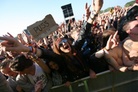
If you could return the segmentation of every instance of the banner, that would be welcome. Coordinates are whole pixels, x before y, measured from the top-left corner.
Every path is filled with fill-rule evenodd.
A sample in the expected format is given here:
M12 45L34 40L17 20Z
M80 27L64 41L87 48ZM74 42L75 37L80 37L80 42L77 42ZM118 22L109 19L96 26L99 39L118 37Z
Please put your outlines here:
M36 41L37 40L38 40L47 36L53 32L57 30L58 26L58 23L57 25L51 14L47 15L46 16L43 20L39 21L38 21L35 23L27 27L27 29Z

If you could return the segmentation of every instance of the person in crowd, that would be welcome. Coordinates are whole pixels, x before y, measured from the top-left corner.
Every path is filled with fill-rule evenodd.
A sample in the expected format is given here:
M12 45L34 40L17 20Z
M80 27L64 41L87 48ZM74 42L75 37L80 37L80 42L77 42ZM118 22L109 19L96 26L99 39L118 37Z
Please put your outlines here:
M114 30L116 29L113 28L108 29L110 30L105 30L103 33L102 38L103 36L103 40L102 49L99 50L90 56L90 61L91 59L90 65L93 67L91 67L93 71L94 69L95 73L99 73L110 69L111 70L112 70L112 66L111 68L110 66L106 61L105 57L104 56L105 52L115 47L119 44L119 38L117 34L119 32Z
M93 22L95 18L102 6L103 2L100 2L104 0L96 0L94 4L96 8L95 9L90 15L89 19L85 22L82 29L81 29L77 40L74 44L74 45L76 48L76 50L73 50L72 56L73 55L78 54L80 54L75 52L80 50L78 49L81 49L81 47L85 40L84 37L86 37L89 32L90 30L91 32L91 27ZM23 52L25 51L26 53L27 48L20 44L19 42L15 41L14 41L14 39L10 39L9 37L1 37L1 41L3 39L7 40L5 39L9 40L9 38L12 43L13 40L13 43L16 42L14 43L18 42L17 43L16 45L14 44L14 46L11 44L10 43L10 47L7 45L6 47L8 46L8 48L5 48L7 51L9 47L10 48L12 48L12 49L9 50L15 51L13 50L20 52L18 51L19 49L22 53L23 50ZM53 59L52 57L56 57L52 55L53 56L51 56L52 52L47 50L43 50L42 48L40 48L39 49L31 47L34 49L31 49L29 47L29 51L31 50L31 51L36 53L37 55L37 51L39 55L38 56L44 57L46 58ZM81 69L81 71L77 73L79 73L83 71L85 70L83 63L85 62L82 63L82 60L79 60L79 58L83 58L78 55L77 55L73 58L76 58L77 62L74 63L77 63L78 68L79 66L78 70ZM8 44L9 43L2 42L1 46L2 44L4 47L4 43L5 45ZM16 48L14 48L15 46L17 46L20 45L18 49L18 47ZM68 51L67 52L71 50L67 49L64 51ZM59 45L58 43L57 47ZM21 45L21 49L20 47ZM26 50L24 49L26 48ZM12 47L11 46L12 45Z
M9 67L10 61L12 60L8 59L4 59L1 63L0 65L0 69L1 73L5 75L6 76L8 76L7 81L14 92L23 92L22 88L19 86L16 80L16 78L18 74L19 73L16 73L12 71L11 70Z
M75 49L73 48L71 43L69 39L64 38L61 38L57 39L54 47L56 48L53 48L53 51L58 54L63 56L64 58L65 56L66 61L64 61L67 66L73 74L75 79L76 80L81 78L84 77L88 76L87 73L88 75L88 70L84 60L84 58L82 58L81 54Z
M65 63L63 66L61 62L49 61L47 61L47 64L51 70L51 74L53 85L53 86L62 85L60 84L65 84L65 86L69 86L70 85L70 81L71 82L75 79L72 79L72 77L71 73L67 67Z
M138 66L137 63L138 65L137 58L138 60L137 53L138 49L137 47L138 41L137 43L138 39L137 33L138 27L137 28L138 24L138 20L135 19L138 15L136 10L138 9L138 6L135 6L131 8L128 12L124 19L126 19L121 21L123 25L123 28L122 28L128 35L128 37L123 40L120 44L120 45L114 48L107 53L106 54L105 56L107 61L110 63L111 63L112 67L119 71L125 72L126 71L136 71L138 70Z
M84 45L86 40L89 39L89 33L91 32L91 28L94 20L96 16L98 13L99 10L97 9L98 11L93 11L95 12L94 16L92 12L90 15L89 7L87 7L87 3L85 7L86 11L86 14L88 18L88 20L87 20L85 25L83 25L83 26L79 31L78 29L77 33L74 38L74 42L73 43L68 40L70 39L62 38L57 39L54 47L56 47L53 50L54 52L65 57L67 61L66 62L66 63L68 67L73 73L74 74L75 74L76 79L78 79L88 76L89 68L89 64L87 58L86 59L83 52L81 52L83 48L83 44ZM100 8L102 7L102 3L101 6L97 7ZM93 16L93 20L92 18Z
M10 63L9 66L11 70L19 74L18 75L16 78L17 83L21 86L24 91L25 89L25 92L30 92L32 91L39 92L40 89L40 92L49 92L49 91L52 86L51 79L49 75L50 71L48 67L47 68L47 72L43 70L40 66L32 61L33 60L26 57L23 55L18 55L20 56L16 56ZM40 88L37 87L39 86Z
M120 19L118 27L118 33L121 41L123 41L127 36L128 38L128 33L124 31L123 27L128 21L137 19L137 14L138 16L137 10L138 12L138 6L134 6L130 9L129 10L128 12L127 10L126 16L124 16Z
M14 90L13 91L9 83L9 82L7 82L7 80L6 80L6 76L3 75L2 72L0 72L0 80L1 82L0 82L0 89L2 92L14 92ZM1 53L0 54L1 54L0 59L1 62L0 62L0 66L2 62L6 57L5 58L4 51L1 49ZM0 67L1 68L1 67ZM1 70L1 69L0 69Z
M0 63L6 58L4 54L3 56L1 53L0 58Z
M20 84L21 88L19 86L16 90L28 92L34 91L37 92L49 92L49 88L53 86L64 84L69 87L71 81L72 82L78 79L88 76L89 71L90 73L90 77L95 78L96 74L109 69L108 66L109 65L116 70L124 72L127 71L138 71L138 59L137 61L138 56L137 39L138 41L137 34L137 30L138 21L135 19L138 19L138 13L137 15L138 8L136 5L128 11L126 16L124 16L126 11L118 7L112 8L113 14L100 14L101 19L99 20L102 21L103 19L103 24L99 28L99 21L94 21L103 4L103 0L93 0L92 8L94 10L90 12L90 8L86 4L85 8L86 14L85 13L86 20L82 22L83 24L77 25L76 21L71 19L66 26L63 24L59 31L55 32L56 37L50 38L53 36L49 35L44 41L35 42L31 42L27 35L23 34L18 34L18 40L13 38L10 34L7 36L0 37L0 40L5 40L1 42L1 46L6 52L8 58L13 59L10 65L10 69L16 74L18 74L16 81ZM0 77L1 83L5 86L1 87L0 85L0 90L3 90L3 92L13 92L3 78L3 76L0 72ZM42 63L42 60L33 62L30 58L23 55L17 56L21 53L32 56L36 58L46 60L46 64ZM112 26L117 29L118 29L118 33L117 32L109 31ZM67 34L64 32L70 32L72 37L70 41L70 36L63 37ZM4 70L9 69L6 65L5 67L1 68L3 74L5 73ZM117 34L118 34L122 42L119 45ZM117 18L121 19L119 18L123 17L119 23ZM92 39L98 43L94 43L91 41ZM44 80L41 80L41 75L43 76ZM50 79L48 74L52 74ZM109 29L108 31L103 30L105 29ZM33 70L38 68L38 71ZM50 70L46 67L49 66ZM51 82L51 77L52 79L53 84ZM50 84L46 81L49 80ZM91 34L95 32L95 35ZM105 37L102 39L101 41L101 37ZM86 43L92 43L92 45ZM7 76L13 76L12 74ZM94 28L94 30L91 29ZM123 25L123 30L122 28Z
M6 80L6 79L0 71L0 82L1 80L0 85L0 90L3 92L14 92L11 88L7 81Z

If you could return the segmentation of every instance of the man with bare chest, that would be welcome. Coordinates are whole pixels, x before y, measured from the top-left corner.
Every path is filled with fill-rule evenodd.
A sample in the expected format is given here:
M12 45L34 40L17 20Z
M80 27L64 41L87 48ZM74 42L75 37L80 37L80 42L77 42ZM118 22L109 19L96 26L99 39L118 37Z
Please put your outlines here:
M110 53L105 55L107 61L111 66L117 70L124 72L128 70L130 70L137 71L138 69L138 41L136 42L132 41L129 37L125 39L125 41L118 46L108 52Z
M107 61L114 69L124 72L130 70L134 71L138 71L138 20L136 20L135 18L132 20L130 19L124 22L126 23L123 25L123 29L128 35L128 37L121 42L118 46L109 51L105 55ZM138 9L138 6L134 7L134 8ZM138 16L138 15L135 15L137 16L133 16L136 17Z

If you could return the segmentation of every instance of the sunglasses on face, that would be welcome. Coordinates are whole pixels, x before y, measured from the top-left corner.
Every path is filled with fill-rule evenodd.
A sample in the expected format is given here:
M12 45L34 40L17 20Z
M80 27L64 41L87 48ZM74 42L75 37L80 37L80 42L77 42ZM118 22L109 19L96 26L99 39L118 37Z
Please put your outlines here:
M0 57L0 61L4 60L5 58L6 57L2 56Z
M62 46L64 45L62 44L67 42L67 39L63 39L59 44L59 47Z

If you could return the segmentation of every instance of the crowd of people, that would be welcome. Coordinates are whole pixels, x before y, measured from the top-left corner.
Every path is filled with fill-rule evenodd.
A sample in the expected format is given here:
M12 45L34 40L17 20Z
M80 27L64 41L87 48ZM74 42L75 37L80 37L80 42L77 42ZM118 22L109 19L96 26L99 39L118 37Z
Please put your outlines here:
M63 84L66 86L70 86L72 82L88 76L91 78L96 78L96 74L107 70L124 72L129 71L138 71L138 49L136 45L138 44L138 16L138 7L137 5L129 7L124 7L124 8L117 6L111 9L110 12L103 13L99 13L103 5L103 0L92 0L91 8L86 2L85 7L85 13L82 19L77 21L71 19L66 23L62 23L55 32L52 33L48 36L43 38L38 41L34 40L32 36L25 33L18 34L16 39L9 33L1 37L0 36L1 43L0 68L1 74L0 72L0 77L1 83L0 90L3 90L3 92L49 92L51 87Z

